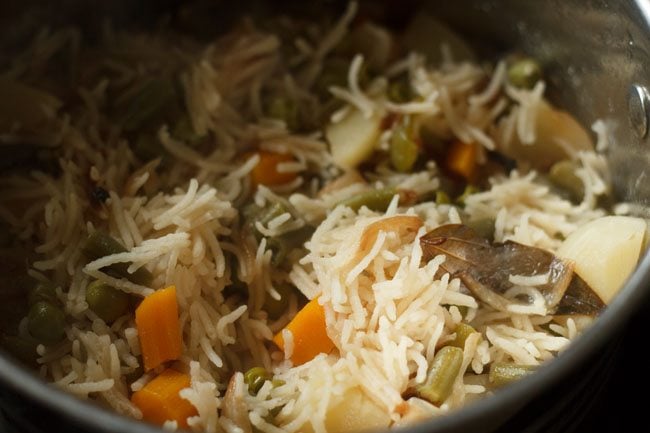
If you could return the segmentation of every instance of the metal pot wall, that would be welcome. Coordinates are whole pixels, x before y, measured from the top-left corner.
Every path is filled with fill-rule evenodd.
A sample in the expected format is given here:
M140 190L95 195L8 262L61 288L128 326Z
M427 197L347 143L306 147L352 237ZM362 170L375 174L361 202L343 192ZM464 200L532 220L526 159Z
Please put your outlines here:
M650 3L644 0L551 0L547 1L523 0L457 0L453 2L428 1L401 3L407 7L420 7L437 15L488 53L517 49L541 59L546 67L550 99L575 113L587 126L597 119L605 119L611 128L611 147L608 152L614 176L615 189L619 199L646 205L650 203L650 183L646 181L650 165L649 140L648 136L650 101L645 86L650 84L645 71L650 70ZM554 361L535 374L487 398L449 415L408 429L409 433L484 432L507 429L518 431L570 431L575 422L576 408L588 406L590 399L599 393L611 363L617 355L617 333L648 298L650 282L650 256L646 256L621 293L593 326ZM72 433L161 433L159 429L121 417L53 388L0 352L0 406L10 425L20 432L66 431ZM40 20L54 25L73 22L87 29L108 15L116 22L133 25L175 6L175 2L81 2L68 0L54 4L18 3L8 2L0 7L0 49L5 50L0 57L7 61L7 54L30 28L20 28L26 10ZM17 33L7 32L9 27L18 28ZM320 4L330 7L332 2Z

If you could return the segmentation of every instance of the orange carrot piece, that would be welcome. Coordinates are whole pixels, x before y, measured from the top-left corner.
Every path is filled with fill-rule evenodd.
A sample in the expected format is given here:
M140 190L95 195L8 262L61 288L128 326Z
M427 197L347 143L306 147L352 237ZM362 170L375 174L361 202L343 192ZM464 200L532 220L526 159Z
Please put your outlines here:
M278 164L288 162L296 161L291 155L281 154L265 151L258 151L257 153L261 159L251 172L251 182L256 186L261 184L271 186L284 184L293 181L298 175L294 172L278 172Z
M289 330L293 336L293 348L291 359L294 365L300 365L306 363L320 353L329 353L334 349L335 345L328 336L326 330L325 312L323 308L318 302L318 298L315 298L305 305L297 314L285 328ZM284 339L281 331L274 336L273 340L277 346L284 350Z
M181 356L182 346L182 340L178 315L178 306L176 296L176 289L173 285L157 291L143 300L136 310L135 317L144 364L145 371L149 371L157 367L167 360L177 360Z
M191 380L189 376L172 369L166 369L159 375L141 389L133 394L131 398L132 403L139 408L142 412L144 420L157 425L163 425L165 421L170 420L178 422L178 428L188 428L187 418L197 414L196 408L188 401L179 396L179 392L183 389L190 387Z
M452 173L462 177L469 182L474 178L477 166L478 148L474 143L465 143L461 141L455 141L449 150L446 159L446 168Z

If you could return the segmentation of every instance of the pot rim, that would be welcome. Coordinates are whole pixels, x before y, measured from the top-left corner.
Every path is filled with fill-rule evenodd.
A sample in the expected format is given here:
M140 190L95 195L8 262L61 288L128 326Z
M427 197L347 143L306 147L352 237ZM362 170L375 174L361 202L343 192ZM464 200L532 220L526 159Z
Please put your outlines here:
M628 280L620 292L597 320L563 352L556 358L531 375L498 391L494 395L480 399L460 409L439 417L432 418L415 425L402 427L397 430L419 433L451 432L465 424L478 421L509 406L523 406L533 398L568 376L581 363L601 349L632 317L650 297L650 290L645 290L650 284L650 253L646 253L636 270ZM162 429L144 422L125 417L86 400L81 399L46 382L7 355L0 348L0 385L8 387L14 392L59 414L67 419L101 433L163 433ZM643 0L633 0L632 5L645 26L650 29L650 6Z

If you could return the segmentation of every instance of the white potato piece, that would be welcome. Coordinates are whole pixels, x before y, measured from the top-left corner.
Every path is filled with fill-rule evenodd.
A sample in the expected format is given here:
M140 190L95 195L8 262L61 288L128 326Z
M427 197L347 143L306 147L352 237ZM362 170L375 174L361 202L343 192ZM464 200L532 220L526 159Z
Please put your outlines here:
M575 261L575 272L586 281L605 303L609 303L617 293L634 270L640 257L647 228L647 223L643 219L621 216L606 216L590 222L586 224L567 237L557 252L557 256Z
M353 109L347 116L337 123L330 123L325 130L325 135L330 145L332 156L335 163L342 168L346 169L350 169L354 168L369 157L374 150L381 132L381 116L376 113L367 118L359 111Z
M391 421L390 417L387 411L383 409L363 393L363 392L358 386L347 390L340 399L338 399L327 409L325 424L328 432L349 433L355 433L367 431L377 431L388 427Z
M535 140L531 143L522 143L516 134L508 147L501 149L506 155L516 160L529 162L535 169L546 170L559 161L566 159L574 159L579 151L588 151L593 150L593 143L589 134L577 120L570 114L555 108L545 101L539 103L535 123Z

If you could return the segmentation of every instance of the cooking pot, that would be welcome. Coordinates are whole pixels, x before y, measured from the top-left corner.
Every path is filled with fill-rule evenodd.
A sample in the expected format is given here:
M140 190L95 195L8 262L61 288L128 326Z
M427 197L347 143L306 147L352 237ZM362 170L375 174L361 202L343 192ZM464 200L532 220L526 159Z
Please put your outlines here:
M614 189L618 199L641 205L650 203L650 146L648 135L650 106L649 79L645 71L650 70L650 2L643 0L488 0L441 2L431 1L383 2L397 13L392 18L415 13L433 13L463 35L488 58L506 50L517 50L539 58L544 65L550 100L576 114L586 126L602 118L609 125L610 145L607 154L612 167ZM448 415L408 428L409 433L517 431L571 431L605 384L610 365L617 355L618 335L625 324L648 299L650 283L650 256L646 255L621 292L592 327L555 360L532 375L486 398ZM67 394L45 383L0 351L0 406L9 426L19 432L160 433L158 428L125 418ZM7 1L0 6L0 64L8 62L12 53L42 26L72 24L92 31L107 17L118 26L145 26L163 13L172 13L180 5L173 0L140 2L117 1L89 2L66 0L61 2ZM233 16L246 10L246 2L234 4L214 0L212 10L216 17ZM329 1L310 6L315 12L320 7L339 7L341 2ZM288 3L267 2L269 9L284 7Z

